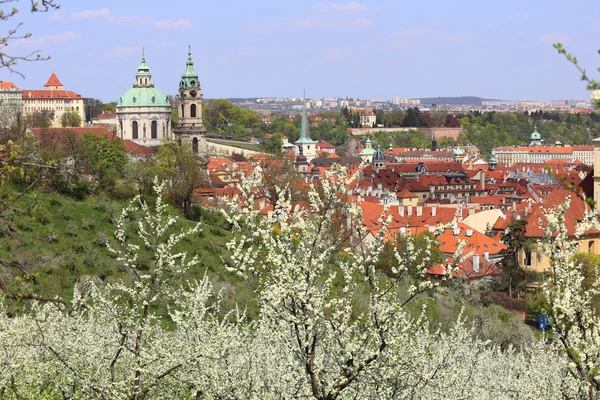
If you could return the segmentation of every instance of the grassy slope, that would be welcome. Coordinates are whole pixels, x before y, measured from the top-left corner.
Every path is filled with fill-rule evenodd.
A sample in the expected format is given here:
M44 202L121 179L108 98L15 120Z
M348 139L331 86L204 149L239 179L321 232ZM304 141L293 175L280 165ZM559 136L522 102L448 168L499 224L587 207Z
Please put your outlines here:
M98 276L104 280L124 277L114 258L101 243L106 240L112 241L115 226L112 222L119 215L124 203L115 200L90 198L82 203L55 193L38 192L21 198L15 206L22 211L15 214L13 220L19 232L17 236L20 246L7 237L0 237L0 258L11 261L14 268L33 272L34 292L48 296L58 296L71 300L74 286L80 276ZM178 284L201 279L207 272L216 289L225 289L225 301L229 303L251 304L252 295L247 287L234 275L226 271L222 257L226 259L228 252L224 245L232 235L224 220L215 212L210 215L209 222L204 222L202 232L184 239L178 250L186 250L189 257L198 255L199 263L185 276L177 277ZM189 228L195 223L180 217L174 231ZM149 253L141 252L140 264L149 262ZM181 214L176 208L171 208L171 214ZM25 212L33 206L30 213Z

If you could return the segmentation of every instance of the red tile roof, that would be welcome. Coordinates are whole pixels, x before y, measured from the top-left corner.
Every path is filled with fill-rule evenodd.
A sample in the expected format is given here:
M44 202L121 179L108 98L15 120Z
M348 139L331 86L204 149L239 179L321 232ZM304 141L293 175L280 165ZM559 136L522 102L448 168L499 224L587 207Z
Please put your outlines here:
M467 279L477 279L489 276L497 276L502 274L501 270L487 260L481 255L479 257L479 269L477 272L473 267L473 256L470 257L462 262L459 267L458 270L453 273L453 277ZM452 260L448 260L445 262L434 266L426 271L429 276L440 277L447 276L447 271L452 268Z
M81 95L76 93L72 91L64 90L27 90L22 90L22 96L23 100L40 99L83 99Z
M57 77L54 72L53 72L50 77L46 84L45 83L44 87L55 86L64 86Z
M473 251L479 254L488 251L490 255L494 255L500 253L501 250L506 249L506 246L502 243L479 232L462 223L458 223L457 226L459 235L454 235L454 229L448 229L437 238L440 244L440 250L444 253L449 254L453 254L456 250L459 241L465 241L464 253L467 253ZM470 236L466 234L470 232Z
M19 88L11 82L8 82L0 81L0 88L3 90L19 90Z

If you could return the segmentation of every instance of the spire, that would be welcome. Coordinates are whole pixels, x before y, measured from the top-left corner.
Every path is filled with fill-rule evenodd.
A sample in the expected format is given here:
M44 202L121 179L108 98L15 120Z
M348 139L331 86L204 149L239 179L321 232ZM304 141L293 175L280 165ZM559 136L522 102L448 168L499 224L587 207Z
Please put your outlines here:
M188 48L188 58L186 62L186 69L182 76L182 78L186 83L187 86L196 86L198 82L198 74L195 72L194 67L193 61L191 55L191 45L189 45ZM193 85L191 84L192 80L195 81Z
M303 110L301 122L301 126L300 139L309 139L308 125L308 121L306 103L305 91L304 89L303 98Z
M145 63L145 55L144 46L142 46L142 63Z

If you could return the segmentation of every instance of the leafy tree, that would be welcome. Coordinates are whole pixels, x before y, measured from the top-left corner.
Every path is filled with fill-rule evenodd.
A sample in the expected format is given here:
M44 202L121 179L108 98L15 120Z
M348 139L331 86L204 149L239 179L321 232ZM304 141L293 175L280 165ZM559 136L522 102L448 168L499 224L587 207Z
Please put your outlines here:
M70 110L65 111L61 117L61 123L62 127L77 127L81 126L81 118L79 114L76 110L72 109L68 109Z
M283 141L280 135L276 134L278 135L273 135L267 139L265 146L265 149L268 153L276 155L281 155L282 151Z
M402 123L402 127L417 127L424 126L424 123L421 118L421 113L418 107L411 107L406 110L404 119Z
M116 111L116 107L115 103L106 103L104 106L105 111L111 113L115 113Z
M25 115L23 119L23 125L28 128L48 128L52 126L52 122L54 119L54 111L48 110L42 110L40 111L35 111L30 114Z
M106 184L113 183L115 179L123 174L124 169L128 162L128 157L123 142L119 139L110 140L106 135L101 136L94 134L88 133L83 136L81 143L81 160L83 160L84 166L88 173L96 177L101 184Z
M509 296L512 297L512 288L523 282L527 275L526 271L520 266L518 257L521 251L530 251L534 246L532 242L526 237L526 232L527 220L523 219L514 221L508 225L505 232L502 236L502 242L508 247L500 252L503 256L500 267L503 271L508 281L509 289Z
M101 100L92 98L84 98L84 109L85 117L86 121L91 121L95 117L102 113L106 108L106 106Z
M169 180L172 192L178 203L183 209L185 213L192 202L194 188L204 186L208 186L208 179L205 173L201 168L199 161L195 156L187 143L183 142L170 142L161 145L158 151L157 156L156 168L160 177Z

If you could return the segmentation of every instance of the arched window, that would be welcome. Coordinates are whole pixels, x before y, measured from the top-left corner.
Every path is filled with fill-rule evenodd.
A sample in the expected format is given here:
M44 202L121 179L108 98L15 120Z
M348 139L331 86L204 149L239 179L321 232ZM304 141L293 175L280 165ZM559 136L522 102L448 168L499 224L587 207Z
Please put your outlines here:
M132 138L134 139L138 139L138 123L137 121L133 121L132 124Z
M191 118L195 118L196 116L196 105L194 104L192 104L190 108L190 116Z
M184 106L182 103L181 108L181 114L180 118L185 118L184 113Z
M194 154L197 154L198 152L198 140L195 136L192 141L192 149Z
M151 123L151 139L157 139L157 121L153 120Z

